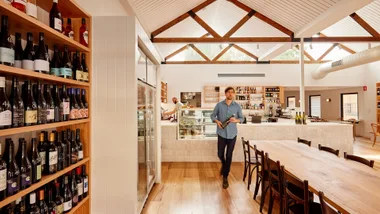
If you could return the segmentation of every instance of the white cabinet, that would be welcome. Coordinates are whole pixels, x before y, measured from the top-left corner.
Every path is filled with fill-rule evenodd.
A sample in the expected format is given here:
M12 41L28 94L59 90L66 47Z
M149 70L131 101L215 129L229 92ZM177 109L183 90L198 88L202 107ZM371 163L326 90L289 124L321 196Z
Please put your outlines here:
M147 82L147 60L146 62L147 58L146 55L139 49L138 53L137 51L138 57L138 63L136 68L136 72L137 78L143 81L143 82Z
M147 83L155 87L156 87L156 81L157 83L156 79L157 80L156 78L157 66L152 63L148 58L147 60Z

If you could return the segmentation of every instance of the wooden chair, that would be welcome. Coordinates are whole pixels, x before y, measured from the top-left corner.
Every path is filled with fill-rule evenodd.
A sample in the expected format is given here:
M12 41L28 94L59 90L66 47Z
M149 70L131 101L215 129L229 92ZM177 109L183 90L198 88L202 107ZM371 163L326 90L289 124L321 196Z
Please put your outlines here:
M374 138L372 147L374 147L376 143L377 137L378 136L380 136L379 128L380 124L376 123L371 123L372 132L370 133L374 134Z
M256 156L252 157L251 156L251 152L250 148L249 141L245 141L243 137L242 138L243 149L244 155L244 171L243 180L244 182L248 174L248 185L247 189L249 190L250 188L252 177L253 171L258 167L257 163L259 162L256 158ZM255 167L252 167L253 166Z
M339 212L335 210L326 203L324 199L324 193L320 191L319 192L319 199L320 201L322 214L339 214Z
M282 214L284 210L283 207L284 195L283 184L283 180L282 176L281 169L280 161L275 162L269 158L268 153L266 153L265 156L265 161L267 165L269 178L269 188L270 192L269 194L270 198L269 203L268 214L272 213L273 206L275 198L278 197L280 198L280 213Z
M302 143L309 146L310 148L311 144L311 141L305 140L307 139L302 139L298 137L298 138L297 142L300 143Z
M358 156L352 155L350 155L345 152L344 153L344 158L350 160L356 161L357 162L362 163L372 168L373 168L374 164L374 160L368 160L364 158Z
M289 173L284 169L284 166L281 166L281 170L283 173L284 187L285 207L285 211L287 214L290 212L294 214L320 214L322 213L320 204L313 202L312 198L309 191L308 181L306 180L303 181Z
M318 144L318 146L319 150L329 152L336 155L337 156L339 156L339 150L336 150L329 147L323 146L320 144Z
M269 180L267 171L267 167L265 163L264 152L259 150L258 150L256 145L254 145L254 149L256 160L261 160L257 162L256 178L256 182L254 194L253 199L255 200L258 193L258 191L261 185L261 195L260 208L260 212L262 212L263 206L264 208L265 198L268 189L268 185L265 184L267 184Z

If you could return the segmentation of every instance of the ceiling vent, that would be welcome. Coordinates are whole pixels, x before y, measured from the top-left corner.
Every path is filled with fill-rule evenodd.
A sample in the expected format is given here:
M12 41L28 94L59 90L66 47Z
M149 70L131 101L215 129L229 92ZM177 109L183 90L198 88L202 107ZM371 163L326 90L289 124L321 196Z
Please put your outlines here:
M218 73L218 77L221 78L230 77L228 78L233 77L265 77L265 74L263 73Z

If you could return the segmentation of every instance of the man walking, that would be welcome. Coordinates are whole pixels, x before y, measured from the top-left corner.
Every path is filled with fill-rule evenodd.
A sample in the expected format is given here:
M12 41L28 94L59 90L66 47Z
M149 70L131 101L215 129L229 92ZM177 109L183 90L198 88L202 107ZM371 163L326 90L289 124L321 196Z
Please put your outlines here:
M243 122L243 116L241 106L233 100L235 96L235 89L231 87L227 87L225 90L226 99L218 103L215 107L211 116L212 121L217 124L218 144L218 156L222 163L222 167L220 172L223 177L223 188L225 189L229 187L228 181L228 177L232 160L233 151L235 146L237 135L237 123Z

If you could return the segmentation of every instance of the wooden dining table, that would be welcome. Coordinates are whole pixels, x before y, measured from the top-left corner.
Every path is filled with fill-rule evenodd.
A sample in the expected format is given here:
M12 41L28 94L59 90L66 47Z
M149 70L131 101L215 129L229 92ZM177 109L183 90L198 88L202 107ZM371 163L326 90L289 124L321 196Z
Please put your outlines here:
M274 140L270 141L260 140L250 140L249 142L252 149L256 145L259 150L262 150L269 155L269 158L275 161L280 161L281 165L285 165L285 170L303 180L308 180L310 190L316 194L320 191L323 191L327 202L342 213L363 214L371 214L380 213L380 171L369 167L363 164L349 160L344 159L342 152L339 158L333 154L319 150L315 148L289 140Z

